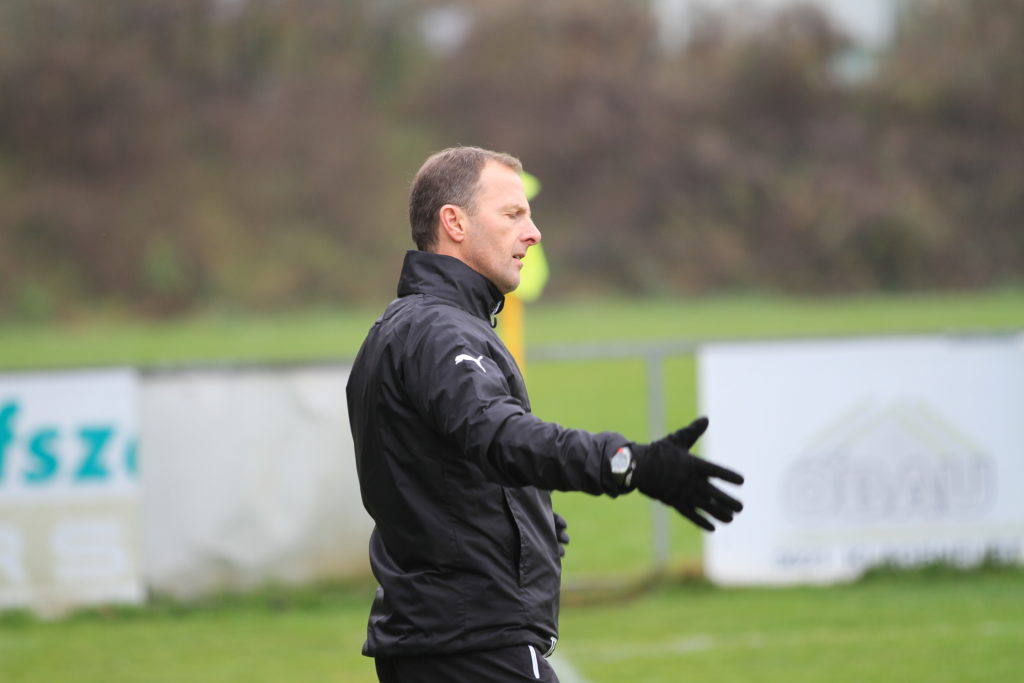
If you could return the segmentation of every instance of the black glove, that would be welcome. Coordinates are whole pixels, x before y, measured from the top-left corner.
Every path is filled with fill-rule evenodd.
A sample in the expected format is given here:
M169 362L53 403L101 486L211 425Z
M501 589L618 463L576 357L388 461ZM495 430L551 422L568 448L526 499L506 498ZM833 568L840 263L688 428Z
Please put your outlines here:
M644 494L667 504L698 526L708 531L714 531L714 525L697 510L702 510L721 522L728 523L743 507L741 502L722 491L708 480L713 477L738 485L745 481L740 474L693 455L689 451L707 428L708 419L702 416L686 427L648 445L638 444L631 447L635 468L632 475L632 484Z
M565 548L564 546L568 544L570 540L566 531L567 523L565 519L556 513L553 513L554 522L557 540L559 544L559 556L564 558L565 552Z

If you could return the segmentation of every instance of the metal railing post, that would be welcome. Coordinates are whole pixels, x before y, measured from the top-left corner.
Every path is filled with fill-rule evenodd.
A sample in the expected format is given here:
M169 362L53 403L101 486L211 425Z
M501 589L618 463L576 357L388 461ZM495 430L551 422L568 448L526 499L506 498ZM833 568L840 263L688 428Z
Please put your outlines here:
M648 422L649 442L662 438L665 434L665 409L664 354L659 350L651 350L646 357L648 394ZM668 512L667 507L658 501L652 501L652 539L655 569L660 572L668 567L670 560L671 543Z

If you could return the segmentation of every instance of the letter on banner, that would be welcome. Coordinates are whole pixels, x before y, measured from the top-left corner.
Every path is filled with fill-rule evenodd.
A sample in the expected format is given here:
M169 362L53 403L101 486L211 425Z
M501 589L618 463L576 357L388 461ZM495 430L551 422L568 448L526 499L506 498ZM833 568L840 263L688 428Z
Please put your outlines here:
M138 486L134 455L138 431L138 380L135 372L127 369L0 374L0 520L0 608L30 608L45 614L56 614L78 606L112 602L140 602L143 595L137 538L138 516Z

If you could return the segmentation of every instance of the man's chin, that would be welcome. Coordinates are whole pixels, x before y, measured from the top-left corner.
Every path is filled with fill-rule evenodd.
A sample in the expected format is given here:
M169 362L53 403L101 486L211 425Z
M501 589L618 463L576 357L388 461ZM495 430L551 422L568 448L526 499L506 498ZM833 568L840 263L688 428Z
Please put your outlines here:
M513 278L512 276L500 281L493 278L489 278L492 283L499 291L503 295L507 295L514 291L520 286L521 280L517 272Z

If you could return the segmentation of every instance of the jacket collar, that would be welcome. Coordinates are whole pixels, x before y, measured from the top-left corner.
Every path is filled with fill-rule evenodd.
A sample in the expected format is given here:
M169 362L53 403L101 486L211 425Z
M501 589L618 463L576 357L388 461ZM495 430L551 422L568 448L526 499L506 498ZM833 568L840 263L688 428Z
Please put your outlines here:
M427 294L444 300L486 321L493 323L492 317L500 311L504 303L504 296L488 279L458 259L449 256L415 250L406 252L398 287L398 297L414 294Z

